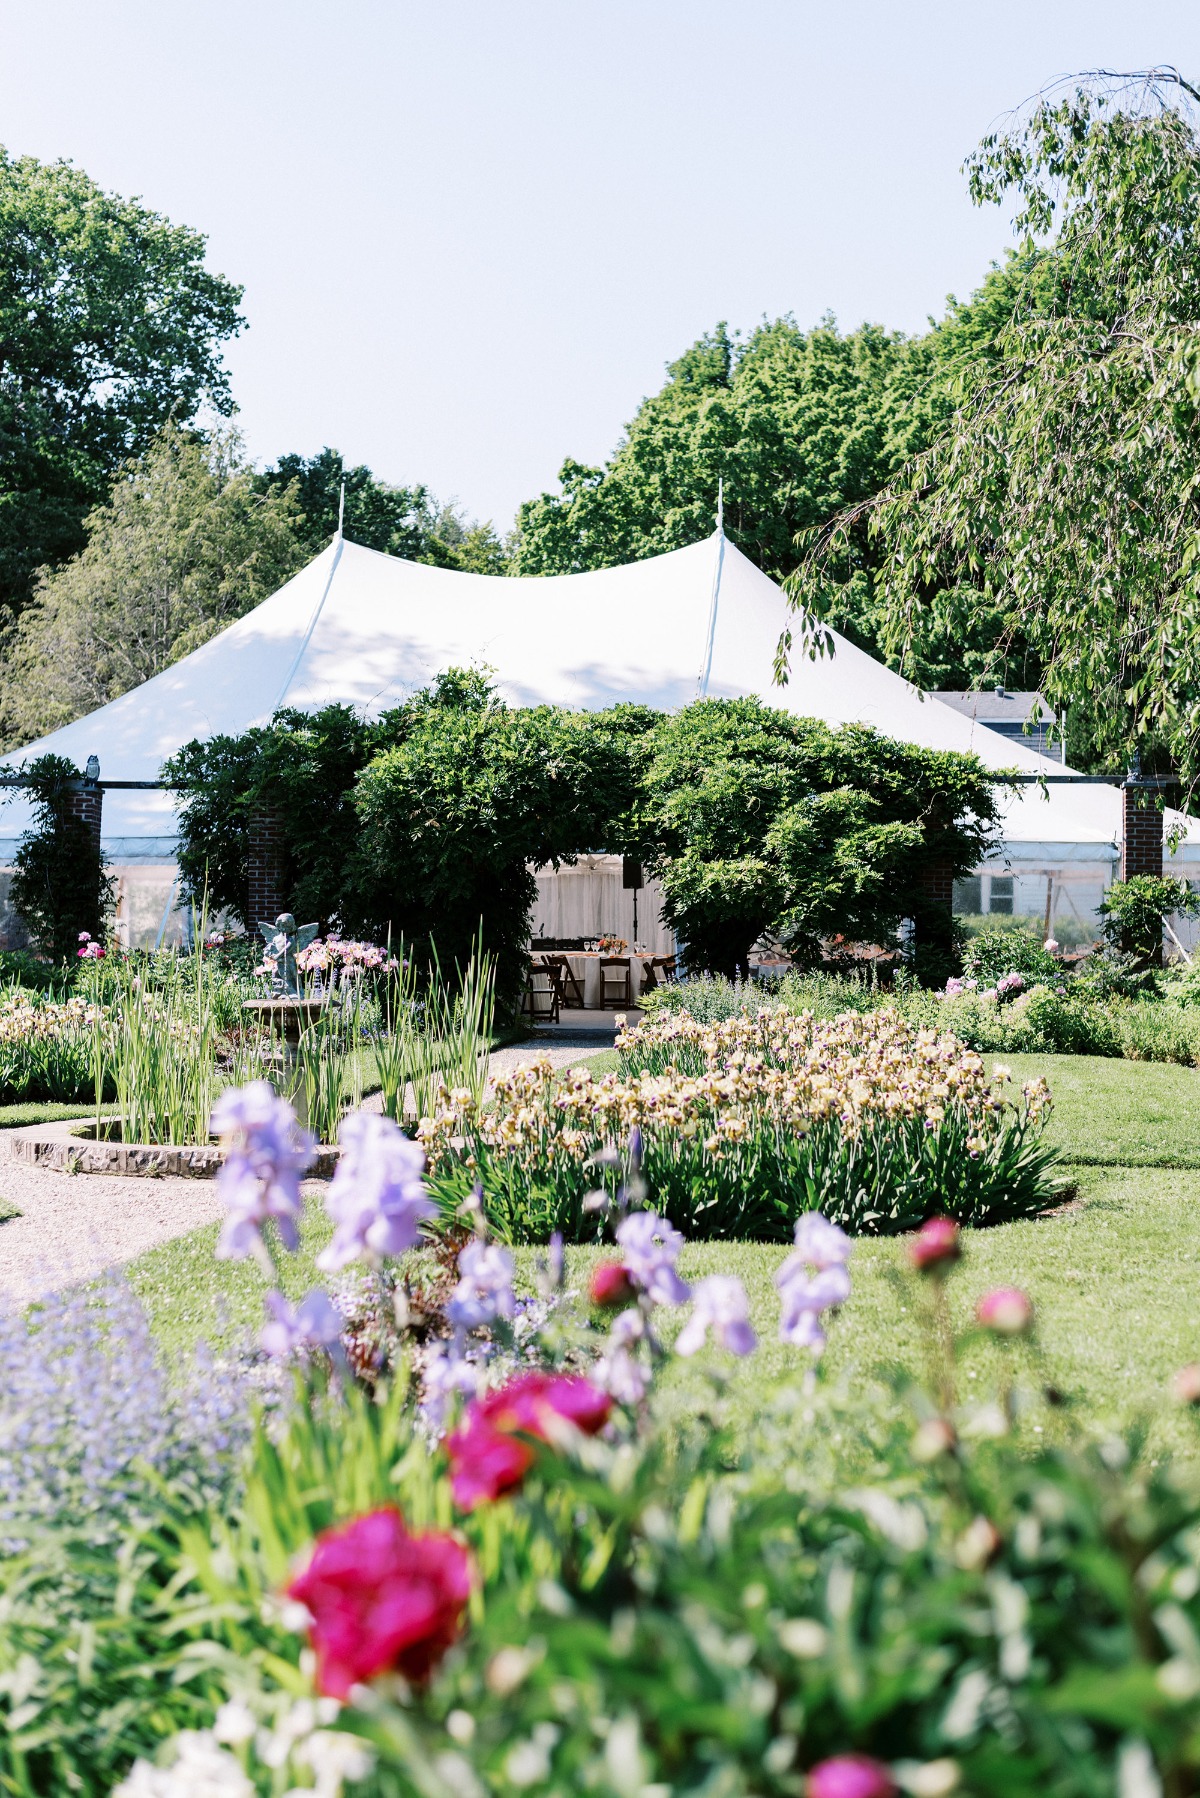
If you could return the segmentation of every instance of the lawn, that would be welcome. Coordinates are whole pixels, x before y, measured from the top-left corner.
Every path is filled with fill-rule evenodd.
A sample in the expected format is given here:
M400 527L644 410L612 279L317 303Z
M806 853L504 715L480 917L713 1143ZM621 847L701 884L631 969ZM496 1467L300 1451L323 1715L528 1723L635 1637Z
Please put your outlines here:
M1182 1363L1200 1358L1200 1316L1194 1299L1200 1283L1200 1073L1171 1065L1067 1057L1025 1057L1009 1062L1018 1080L1045 1072L1057 1100L1051 1131L1065 1158L1064 1172L1078 1197L1058 1214L968 1234L967 1255L951 1287L956 1315L965 1324L976 1296L991 1285L1019 1284L1037 1304L1044 1377L1079 1400L1096 1419L1119 1421L1145 1410L1161 1410L1155 1438L1177 1438L1181 1425L1164 1406L1171 1376ZM139 1257L129 1271L167 1350L182 1350L202 1336L214 1346L242 1341L262 1323L262 1280L253 1265L214 1261L215 1225ZM902 1243L864 1239L856 1245L852 1266L854 1295L834 1324L825 1363L829 1378L857 1386L890 1363L917 1369L922 1351L912 1292L896 1277L905 1260ZM751 1367L733 1372L733 1388L749 1397L763 1377L795 1362L775 1339L779 1309L772 1277L786 1251L771 1244L715 1243L690 1245L681 1266L688 1279L716 1271L737 1272L747 1287L764 1350ZM285 1282L294 1297L323 1280L313 1262L330 1231L316 1184L310 1190L299 1254L287 1260ZM579 1249L569 1254L570 1282L581 1288L598 1251ZM981 1345L970 1365L985 1387L991 1348ZM680 1367L681 1401L698 1375ZM518 1264L528 1275L536 1251L520 1250Z

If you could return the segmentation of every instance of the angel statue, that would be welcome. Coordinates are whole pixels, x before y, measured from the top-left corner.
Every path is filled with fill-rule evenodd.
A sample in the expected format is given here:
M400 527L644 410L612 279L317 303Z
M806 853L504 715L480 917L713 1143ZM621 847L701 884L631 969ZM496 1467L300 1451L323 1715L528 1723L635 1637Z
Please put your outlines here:
M310 944L318 933L318 923L312 923L297 927L293 914L283 913L278 916L273 924L260 921L259 930L265 942L264 960L272 966L272 989L274 993L289 997L300 997L300 989L296 955Z

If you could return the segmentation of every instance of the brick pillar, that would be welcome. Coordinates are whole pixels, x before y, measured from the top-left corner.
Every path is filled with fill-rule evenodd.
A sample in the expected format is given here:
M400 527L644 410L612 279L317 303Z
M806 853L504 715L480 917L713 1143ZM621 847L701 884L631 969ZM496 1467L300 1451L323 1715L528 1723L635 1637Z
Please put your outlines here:
M98 857L101 849L103 790L98 784L90 783L68 792L66 805L67 815L83 823Z
M252 814L249 829L248 885L248 927L253 934L261 922L272 922L285 908L283 886L284 862L280 813L275 808L261 807Z
M925 871L922 883L923 889L931 901L945 906L948 911L953 909L953 873L949 863L932 863Z
M1144 788L1133 775L1122 788L1123 806L1123 822L1120 877L1123 881L1137 875L1161 876L1163 872L1163 815L1156 802L1155 790Z

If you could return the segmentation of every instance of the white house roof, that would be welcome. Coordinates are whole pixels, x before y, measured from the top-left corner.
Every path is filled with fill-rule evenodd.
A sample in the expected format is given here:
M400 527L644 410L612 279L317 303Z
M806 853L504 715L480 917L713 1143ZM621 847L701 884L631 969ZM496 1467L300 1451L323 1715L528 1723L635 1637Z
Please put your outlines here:
M180 661L117 700L4 759L9 765L51 751L82 765L95 752L106 780L153 780L165 758L192 738L243 731L285 704L310 709L339 700L374 714L400 701L448 667L487 664L507 700L595 710L625 699L672 710L698 697L757 696L835 725L858 720L902 741L976 753L989 768L1062 773L1062 766L921 694L905 680L834 633L831 653L814 660L794 655L787 686L773 685L774 652L789 615L783 591L719 534L693 546L619 567L565 576L513 578L478 575L402 561L338 539L262 604ZM1011 856L1055 853L1061 861L1109 852L1119 833L1120 797L1115 787L1023 788L1007 803L1005 837ZM104 807L105 844L113 859L169 851L176 824L169 794L107 792ZM14 837L26 826L26 801L17 796L0 815L0 838Z

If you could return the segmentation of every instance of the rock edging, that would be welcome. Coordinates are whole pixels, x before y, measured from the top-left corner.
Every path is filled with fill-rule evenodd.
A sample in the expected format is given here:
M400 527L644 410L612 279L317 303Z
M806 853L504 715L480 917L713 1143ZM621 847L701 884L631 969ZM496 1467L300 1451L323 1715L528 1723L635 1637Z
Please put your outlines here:
M73 1133L87 1118L54 1124L14 1130L8 1137L10 1157L31 1166L66 1173L158 1178L170 1176L203 1179L215 1177L225 1157L225 1150L213 1144L175 1146L113 1142L97 1142ZM318 1150L306 1178L330 1179L336 1166L339 1149L324 1146Z

